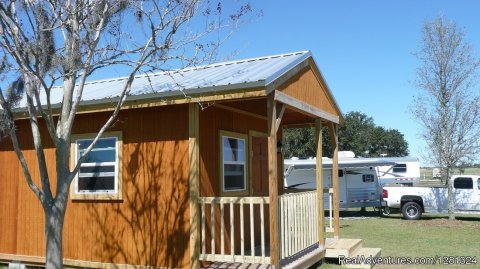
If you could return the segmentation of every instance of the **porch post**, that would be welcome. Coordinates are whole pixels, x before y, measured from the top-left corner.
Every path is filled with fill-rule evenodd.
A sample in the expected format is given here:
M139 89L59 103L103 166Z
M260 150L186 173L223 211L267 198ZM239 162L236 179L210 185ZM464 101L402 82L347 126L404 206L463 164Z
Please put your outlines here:
M318 231L318 236L319 248L323 250L325 243L325 235L324 214L324 210L323 187L323 174L322 151L322 126L321 119L317 118L315 121L316 133L316 141L317 145L316 152L316 177L317 195Z
M329 133L330 137L333 148L332 173L333 187L333 199L334 221L334 238L339 239L339 228L340 230L339 223L339 190L338 167L338 127L335 123L331 123L328 125Z
M277 120L276 103L274 99L274 94L270 94L267 98L268 136L268 168L269 190L269 198L270 202L269 206L270 212L270 253L271 263L275 269L280 268L279 241L278 212L278 192L277 169L277 134L276 122Z
M190 225L190 242L189 246L190 252L190 268L196 269L200 268L199 260L200 254L200 220L198 204L199 194L200 168L199 163L199 106L195 103L190 103L189 106L189 197L190 219L189 217Z

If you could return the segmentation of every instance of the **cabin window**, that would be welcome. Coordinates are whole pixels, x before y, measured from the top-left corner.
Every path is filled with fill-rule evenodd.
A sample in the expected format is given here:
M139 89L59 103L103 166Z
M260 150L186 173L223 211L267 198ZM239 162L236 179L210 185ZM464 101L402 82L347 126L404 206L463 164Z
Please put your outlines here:
M473 189L473 182L472 178L460 177L461 178L456 178L454 181L454 188L457 189Z
M120 176L120 167L121 135L117 135L107 134L98 140L88 155L85 161L82 163L74 181L72 198L77 199L121 199ZM93 136L85 135L73 139L74 153L74 164L76 167L78 161L92 143L94 139Z
M246 192L247 190L247 137L243 135L226 132L222 132L221 137L221 169L222 187L222 191L230 193Z
M374 175L370 174L366 174L362 175L362 178L363 182L367 183L374 182Z
M393 173L405 173L407 172L407 168L406 164L396 164L393 168Z

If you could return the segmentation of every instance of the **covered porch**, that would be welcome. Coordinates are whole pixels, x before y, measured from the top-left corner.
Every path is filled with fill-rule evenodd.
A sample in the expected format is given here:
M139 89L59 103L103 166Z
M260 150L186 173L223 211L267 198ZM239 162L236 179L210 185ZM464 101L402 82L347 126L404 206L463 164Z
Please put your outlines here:
M201 128L205 123L197 104L190 104L190 157L190 186L191 212L191 241L192 265L198 264L196 268L203 266L207 268L228 268L232 265L236 268L248 268L253 264L260 266L254 268L305 268L314 264L325 257L326 246L339 238L338 173L332 173L333 186L329 189L324 189L322 177L322 128L327 127L333 151L333 171L338 171L338 143L337 132L341 119L340 113L332 113L307 102L304 96L293 96L288 88L273 89L267 96L235 101L219 102L213 105L216 109L261 121L264 125L258 130L250 130L244 139L248 145L248 172L249 182L241 192L226 192L221 180L209 180L220 185L220 191L212 191L210 196L207 191L203 191L200 167L202 163ZM316 129L317 152L315 157L317 162L316 183L317 188L312 191L289 193L284 189L283 164L283 155L281 149L282 132L286 128L297 128L300 127L312 127ZM328 195L332 210L329 220L325 221L324 210L324 194ZM332 100L326 100L325 105L333 107ZM219 171L219 176L224 177L223 171ZM223 135L220 130L220 144ZM255 145L261 154L257 155ZM220 147L220 157L224 154Z

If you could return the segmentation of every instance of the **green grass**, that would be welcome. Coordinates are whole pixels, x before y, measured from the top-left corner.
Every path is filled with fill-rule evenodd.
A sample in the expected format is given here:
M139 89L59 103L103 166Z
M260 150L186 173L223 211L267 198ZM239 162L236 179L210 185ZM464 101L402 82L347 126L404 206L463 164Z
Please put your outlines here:
M363 219L341 219L340 224L341 228L340 233L340 238L358 238L364 240L364 247L377 247L382 248L382 257L412 257L461 256L475 256L478 262L477 265L464 266L441 266L437 265L425 266L393 266L393 268L406 268L410 269L419 268L480 268L480 216L461 216L455 221L449 221L446 215L424 214L424 219L417 221L411 221L403 220L399 214L394 214L386 218L374 217L372 212L366 212L371 216ZM316 267L320 269L326 269L341 268L341 266L335 265L328 262ZM378 265L373 268L392 268L392 266ZM351 211L346 213L352 215Z

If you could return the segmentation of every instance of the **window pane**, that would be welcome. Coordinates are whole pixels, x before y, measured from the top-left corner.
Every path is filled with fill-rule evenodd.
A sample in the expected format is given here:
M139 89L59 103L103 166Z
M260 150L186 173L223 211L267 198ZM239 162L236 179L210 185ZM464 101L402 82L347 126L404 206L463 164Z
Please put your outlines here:
M78 178L78 190L81 191L93 191L91 192L100 191L114 191L115 189L114 184L115 180L113 176L111 177L98 177Z
M407 169L406 164L398 164L393 167L393 172L396 173L403 173L407 172Z
M473 189L473 182L472 178L456 178L454 181L454 188L459 189Z
M94 147L95 149L100 148L115 148L116 139L114 138L100 138L97 142ZM88 146L92 143L93 139L79 139L81 140L77 140L77 143L78 147L80 150L88 148Z
M226 161L234 161L245 162L245 142L243 139L239 139L228 137L223 137L223 160Z
M370 182L374 182L374 176L371 174L364 174L366 175L362 175L363 182L367 182L366 183Z
M91 151L88 156L85 162L86 163L91 163L110 162L115 162L116 160L116 149L107 149L109 150L95 151Z
M245 166L241 164L224 164L224 189L225 191L234 190L243 190L246 188L245 185Z
M85 173L100 173L111 172L115 172L115 166L111 165L112 166L83 166L81 167L79 172L80 174Z

